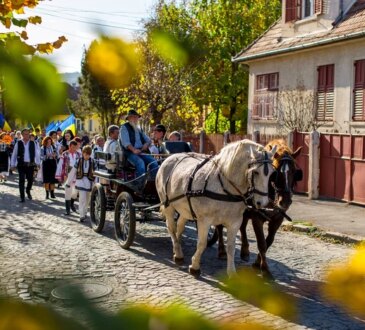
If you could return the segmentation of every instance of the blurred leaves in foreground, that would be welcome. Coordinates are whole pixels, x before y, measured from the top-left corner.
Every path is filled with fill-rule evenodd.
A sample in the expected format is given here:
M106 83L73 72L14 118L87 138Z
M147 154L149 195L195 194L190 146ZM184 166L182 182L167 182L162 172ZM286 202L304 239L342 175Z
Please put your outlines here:
M46 121L53 115L60 113L65 105L66 93L65 88L55 67L46 60L36 56L25 56L26 50L24 45L16 41L9 41L5 47L0 47L0 73L2 77L1 86L4 97L6 108L12 113L14 117L18 117L27 122L39 122Z
M255 271L250 269L245 269L238 272L237 275L226 280L227 287L224 289L240 300L252 304L265 311L284 318L292 320L297 316L297 309L295 299L291 296L280 291L259 277Z
M243 324L232 323L222 320L218 322L209 320L182 304L176 303L168 307L161 307L157 308L146 304L142 304L130 305L122 309L116 314L107 313L102 310L97 308L91 301L87 300L80 290L76 286L70 289L69 295L73 298L67 304L71 311L73 318L67 318L47 307L42 305L34 305L10 299L6 299L0 300L0 330L52 330L65 329L70 330L74 329L115 330L127 329L146 330L236 330L270 330L271 328L254 322Z
M91 45L88 51L86 60L90 70L100 82L111 89L123 88L128 86L137 73L141 62L138 58L139 57L137 49L134 44L128 43L120 39L102 36L99 40L94 41Z
M350 257L346 263L335 266L330 269L327 275L325 284L323 290L326 297L331 300L339 304L355 316L365 317L365 245L361 245L356 251L354 255Z

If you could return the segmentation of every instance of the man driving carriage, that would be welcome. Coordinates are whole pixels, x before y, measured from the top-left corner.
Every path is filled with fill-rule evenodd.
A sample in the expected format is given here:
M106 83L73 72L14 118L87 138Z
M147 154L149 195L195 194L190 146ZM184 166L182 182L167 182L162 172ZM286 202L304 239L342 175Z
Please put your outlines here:
M136 182L136 186L138 189L142 189L145 181L143 177L147 168L154 177L158 168L158 162L150 155L148 155L151 142L150 138L144 133L138 125L138 121L141 116L134 109L130 109L126 116L127 122L120 127L119 140L128 161L135 166L137 179Z

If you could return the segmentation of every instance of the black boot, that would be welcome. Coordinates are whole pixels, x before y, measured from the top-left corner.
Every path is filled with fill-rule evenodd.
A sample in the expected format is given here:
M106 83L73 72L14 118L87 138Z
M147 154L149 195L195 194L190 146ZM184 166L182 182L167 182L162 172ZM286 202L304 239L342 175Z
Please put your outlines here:
M53 199L57 198L56 197L53 189L52 191L51 189L50 193L50 197Z
M66 213L65 211L64 215L70 215L70 210L71 202L70 200L66 200L65 203Z
M70 203L70 207L72 211L76 213L77 212L76 208L74 204L75 203L75 199L71 199Z
M50 191L46 190L46 199L49 199L49 192Z

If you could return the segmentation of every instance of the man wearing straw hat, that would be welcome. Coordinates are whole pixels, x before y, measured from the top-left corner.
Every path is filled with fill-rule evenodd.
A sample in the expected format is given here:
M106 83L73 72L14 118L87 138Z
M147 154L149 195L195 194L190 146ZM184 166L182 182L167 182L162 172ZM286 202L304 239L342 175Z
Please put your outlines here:
M143 176L146 172L147 168L151 173L153 177L156 174L158 167L157 161L150 155L148 155L151 142L150 138L144 133L138 125L138 121L141 116L136 110L130 109L127 114L126 117L127 122L120 127L119 140L129 162L135 166L137 179L136 182L136 187L140 190L142 190L145 181Z

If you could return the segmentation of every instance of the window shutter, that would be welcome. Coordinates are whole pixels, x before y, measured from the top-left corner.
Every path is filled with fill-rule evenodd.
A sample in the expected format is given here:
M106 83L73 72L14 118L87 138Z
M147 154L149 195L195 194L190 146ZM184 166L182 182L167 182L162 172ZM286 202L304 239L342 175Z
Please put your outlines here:
M285 22L289 22L293 21L297 19L297 0L286 0L285 17Z
M353 120L360 120L364 121L365 119L365 60L355 61L355 73L354 96L354 103Z
M315 0L315 14L322 14L323 10L323 0Z
M333 120L334 102L334 65L327 65L318 67L318 77L317 100L317 120L323 120L321 121L329 120Z

